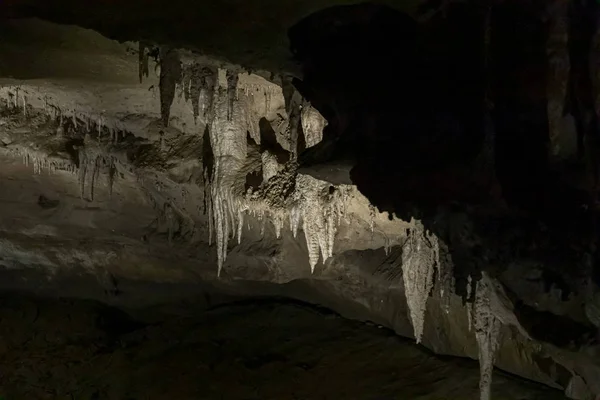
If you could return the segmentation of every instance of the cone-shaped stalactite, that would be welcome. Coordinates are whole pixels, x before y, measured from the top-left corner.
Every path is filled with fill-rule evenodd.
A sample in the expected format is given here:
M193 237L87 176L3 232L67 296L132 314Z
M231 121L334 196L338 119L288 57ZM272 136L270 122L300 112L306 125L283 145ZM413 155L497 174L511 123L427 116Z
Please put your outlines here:
M214 155L214 162L210 187L209 211L212 219L216 238L219 276L227 254L229 237L235 232L236 224L240 224L240 205L244 182L238 180L239 174L245 160L247 151L246 132L246 108L238 105L236 100L231 104L228 88L216 88L213 103L213 112L209 130L210 136L210 145Z
M149 44L143 41L139 41L138 54L139 82L142 83L144 77L148 77L149 73L148 60L149 62Z
M301 111L301 121L305 144L306 148L314 146L322 141L323 137L323 131L327 125L326 119L309 103L306 101Z
M193 112L195 122L199 116L200 101L200 97L202 88L202 67L198 63L194 63L190 68L189 75L189 86L186 92L188 96L192 103ZM187 96L185 100L188 100Z
M439 263L439 246L437 237L433 234L426 231L423 225L420 221L413 220L414 227L410 231L402 252L402 262L403 278L406 297L415 336L417 343L420 343L423 333L426 308L428 299L434 284L434 272Z
M301 124L301 119L302 107L304 100L301 94L294 86L292 82L292 78L286 76L282 78L282 89L285 101L286 111L288 115L288 123L286 137L289 143L289 147L294 157L298 154L298 135Z
M480 375L480 400L491 400L491 386L495 355L500 343L500 336L502 324L493 312L490 300L493 288L490 278L483 271L481 280L477 282L475 292L475 300L473 305L474 319L473 323L479 351Z
M169 48L161 48L160 53L160 90L161 118L162 122L165 127L169 126L170 113L170 109L174 99L176 86L181 81L182 75L182 69L180 59L177 50Z
M201 103L203 108L202 109L202 114L204 119L208 121L212 118L211 113L213 109L213 102L216 88L218 80L218 70L213 68L207 67L203 67L201 73L201 77L200 81L201 89L202 93L204 93L204 99Z
M80 197L84 200L86 183L89 183L89 200L93 201L95 188L101 168L108 167L109 171L109 194L112 194L112 186L114 182L114 177L115 161L113 157L105 153L100 147L97 142L93 140L89 134L85 134L83 146L80 147L78 155L79 163L78 177L80 190Z

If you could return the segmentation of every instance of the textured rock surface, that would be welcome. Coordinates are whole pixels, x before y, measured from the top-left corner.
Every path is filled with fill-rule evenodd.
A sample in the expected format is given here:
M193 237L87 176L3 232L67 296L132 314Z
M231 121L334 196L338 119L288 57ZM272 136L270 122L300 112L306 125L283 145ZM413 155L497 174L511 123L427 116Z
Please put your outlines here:
M337 315L291 302L245 301L221 306L216 298L209 311L205 310L201 301L167 308L138 310L136 320L119 310L89 301L39 299L13 296L0 298L0 313L3 317L0 344L0 389L8 398L98 398L159 399L167 397L181 399L245 398L262 399L300 398L323 399L343 394L350 398L395 398L399 392L408 397L429 400L454 397L471 400L477 398L477 364L473 361L450 359L442 361L406 340L400 339L387 330L342 319ZM559 392L497 372L494 381L496 399L509 400L561 399Z
M378 160L366 158L374 149L383 151L381 158L398 161L397 149L365 146L363 163L350 173L371 201L345 179L347 162L298 167L303 160L302 146L314 154L327 154L324 116L316 113L320 97L310 104L286 80L275 73L250 73L235 65L179 49L116 43L86 29L34 20L14 20L2 25L4 41L0 42L0 245L1 287L88 298L122 306L139 307L164 301L159 295L144 297L144 285L173 284L183 298L208 284L231 294L284 296L325 305L349 317L375 321L406 337L414 337L436 353L480 359L482 398L487 398L491 364L509 372L563 390L572 398L588 399L600 394L600 371L595 340L599 321L596 289L584 267L591 263L584 239L578 240L571 225L560 231L562 221L579 218L574 212L548 227L513 210L505 213L504 199L493 198L491 204L451 207L455 192L465 201L478 196L462 190L474 181L485 192L495 181L484 169L469 172L466 184L458 179L466 170L459 165L445 176L415 170L446 153L434 146L431 153L403 153L412 166L379 171L382 175L372 180ZM405 220L379 213L372 204L389 209L382 187L391 186L412 206L422 200L424 207L404 214L390 204ZM352 126L353 94L336 103L331 126ZM333 92L334 79L319 82L318 73L307 70L306 84L327 98ZM375 117L364 125L366 133L389 123ZM543 108L549 110L553 130L557 125L556 106L549 101ZM463 138L449 137L442 147L458 148ZM369 92L358 84L347 89L361 97ZM428 137L409 142L422 149L431 144ZM449 201L431 212L431 198ZM124 39L141 39L128 30L117 35ZM571 248L571 253L551 252L558 245ZM152 60L151 53L168 60L168 65ZM91 277L98 286L76 284ZM552 96L560 96L565 89L559 85ZM364 98L384 107L385 100ZM175 50L181 64L172 66ZM437 122L426 121L424 131ZM440 181L449 189L438 191ZM522 186L509 187L513 194Z

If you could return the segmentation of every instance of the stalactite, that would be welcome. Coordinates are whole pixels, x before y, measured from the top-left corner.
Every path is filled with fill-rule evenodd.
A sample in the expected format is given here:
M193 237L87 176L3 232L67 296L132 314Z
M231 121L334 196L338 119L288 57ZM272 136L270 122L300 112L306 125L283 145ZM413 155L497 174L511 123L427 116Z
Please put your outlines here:
M402 258L403 279L405 288L405 292L415 336L417 343L420 343L423 333L425 314L429 295L433 287L433 277L436 264L439 263L439 249L438 240L436 236L425 231L421 221L412 220L414 226L411 230L403 249Z
M232 192L240 188L234 187L236 174L241 168L246 155L246 139L244 107L235 107L230 114L229 107L230 103L229 90L218 88L215 92L213 117L209 131L210 144L214 157L214 164L210 181L210 206L216 237L218 265L218 272L219 276L227 255L227 247L229 238L236 226L235 216L239 215L243 190L242 188L235 196Z
M474 307L474 325L476 338L479 350L480 376L480 400L491 400L491 387L495 355L500 343L500 336L502 325L501 321L494 315L490 302L491 292L493 290L492 285L485 272L482 272L482 278L477 282L476 287Z
M548 36L546 44L546 50L548 58L548 68L547 91L548 100L547 104L548 114L550 147L549 145L550 156L555 157L565 157L563 146L565 141L561 137L563 134L561 124L562 121L569 77L570 61L568 47L568 12L569 2L565 1L553 1L551 6L552 12L549 16L548 31Z
M313 107L308 103L302 107L301 114L301 122L307 148L314 146L322 141L324 128L327 126L327 122L323 116Z
M19 93L20 89L18 87L16 88L15 89L15 94L13 98L14 103L14 107L17 111L18 109L18 101Z
M290 211L290 216L289 214L290 222L290 227L294 238L298 237L297 236L298 227L299 227L301 220L301 212L299 208L297 207L293 207Z
M188 97L186 97L186 100L190 99L192 103L193 114L195 123L200 114L200 99L202 87L203 74L201 65L195 62L190 68L188 73L189 77L189 88L187 89Z
M369 211L369 228L372 234L374 233L375 221L376 213L376 209L373 205L369 203L369 207L368 205Z
M76 166L69 160L62 159L49 156L43 152L31 149L31 148L19 146L14 146L10 151L14 154L21 157L25 166L28 167L32 165L34 174L40 174L45 170L52 174L58 170L62 170L71 172L76 170Z
M27 117L28 115L28 106L26 94L22 93L23 106L23 113L24 117Z
M164 211L165 221L167 225L168 235L168 243L171 247L176 228L177 222L177 217L173 208L169 203L165 203Z
M267 115L270 111L271 108L272 94L271 92L268 88L265 92L265 110L264 114Z
M391 251L391 243L390 239L386 236L384 240L384 251L386 256L389 256Z
M212 110L215 92L218 85L218 71L209 67L203 67L201 77L201 83L202 89L205 94L205 100L202 104L203 107L202 112L203 117L205 120L209 120L213 117L209 115L211 110Z
M231 121L233 115L234 103L237 99L237 93L239 78L239 74L236 72L231 70L227 70L226 73L227 86L228 108L227 118Z
M112 186L114 183L114 178L115 174L110 172L115 166L115 159L102 150L97 142L93 140L89 134L86 134L84 138L84 144L78 149L79 153L79 161L78 178L81 198L85 199L85 191L86 183L89 179L90 200L93 201L96 182L102 167L107 166L109 169L109 194L112 194Z
M263 182L258 189L246 191L244 185L247 172L242 171L247 153L247 132L254 133L260 141L258 120L271 108L270 89L263 86L247 84L238 88L237 75L228 70L225 74L226 87L215 86L209 118L208 141L205 134L205 148L211 148L214 158L203 156L205 185L208 192L205 209L209 212L209 235L216 238L218 272L219 276L227 256L229 240L237 238L239 244L243 232L244 214L249 213L256 216L261 224L261 235L267 223L272 223L277 237L281 236L287 220L295 237L299 227L303 229L309 251L309 262L312 272L320 259L324 262L333 255L335 236L345 214L348 188L332 186L325 182L297 173L297 166L293 161L286 164L280 164L275 156L269 151L265 150L261 153L263 177ZM252 96L256 93L265 94L268 104L263 108L261 96ZM238 90L251 89L248 95L238 94ZM300 111L298 107L296 122L299 126ZM317 115L307 115L308 122ZM212 79L215 75L205 74Z
M436 263L437 279L437 283L439 290L440 305L445 312L449 315L450 309L451 296L454 292L455 288L454 269L449 249L444 242L438 240L438 262Z
M176 87L180 81L182 76L181 62L177 50L168 48L162 48L160 52L160 78L159 85L160 91L161 117L163 124L166 128L169 124L170 114L170 109L174 99Z
M467 289L467 299L466 306L468 322L468 328L470 332L472 330L473 314L473 302L471 301L472 293L472 287L473 283L471 275L468 275L467 284L466 291Z
M276 175L280 171L280 166L275 155L274 155L267 150L261 154L262 160L263 181L266 182L272 177Z
M149 62L149 46L145 41L140 41L138 45L138 61L139 75L139 79L140 85L143 81L143 77L148 77L149 73L148 60Z
M319 258L319 252L324 262L333 255L333 248L334 240L341 217L345 212L345 203L344 188L335 188L322 181L303 175L297 176L295 195L298 196L296 201L301 210L302 224L308 247L311 272L313 272Z

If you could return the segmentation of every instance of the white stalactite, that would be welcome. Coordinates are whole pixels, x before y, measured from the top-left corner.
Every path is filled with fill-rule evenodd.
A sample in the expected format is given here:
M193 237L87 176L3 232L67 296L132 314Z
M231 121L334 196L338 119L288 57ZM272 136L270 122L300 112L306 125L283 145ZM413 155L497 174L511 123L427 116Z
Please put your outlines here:
M299 228L303 229L309 251L309 263L313 272L320 257L324 261L332 256L336 232L345 211L347 187L334 187L323 181L297 174L291 164L286 166L279 164L276 157L268 151L262 152L263 183L257 191L244 193L245 174L243 170L246 154L246 132L250 134L256 142L260 141L258 122L273 106L272 90L260 85L233 86L238 84L234 74L221 72L221 84L214 96L212 118L209 131L214 164L210 182L210 196L207 207L211 216L209 226L216 236L219 275L227 255L227 243L231 235L241 241L244 214L248 213L257 217L261 222L261 234L264 234L265 223L269 222L273 224L275 235L280 238L286 221L295 237ZM321 115L315 110L308 119L314 131L314 120ZM257 91L265 96L254 96ZM234 87L237 95L232 96Z
M28 167L31 163L34 174L41 174L45 169L50 173L54 173L58 170L65 170L69 172L75 172L76 166L71 161L54 157L50 157L44 153L27 147L15 146L12 149L13 154L22 157L24 165Z
M495 355L500 343L500 335L502 326L502 322L495 316L491 302L491 298L493 289L493 285L486 273L482 271L482 279L476 283L476 288L474 310L474 323L476 339L478 344L479 352L480 374L480 400L491 400L491 387Z
M308 104L301 109L301 121L302 127L305 137L306 147L308 148L313 146L322 141L324 128L328 125L327 120L315 108Z
M467 281L467 285L466 289L467 293L467 300L466 306L468 322L468 328L470 332L472 330L473 314L473 303L470 301L472 293L472 279L471 275L469 275Z
M86 134L84 138L84 145L79 150L79 166L78 175L80 190L80 197L85 199L85 191L86 183L89 183L90 200L94 200L94 195L95 187L101 168L106 166L110 169L115 168L115 159L104 151L102 149L97 142L93 140L89 134ZM109 192L112 193L113 178L112 174L109 174Z
M423 333L425 316L428 298L433 286L433 280L434 270L439 262L439 249L438 240L436 236L430 233L426 232L421 222L413 219L412 223L414 226L411 230L403 249L402 258L403 279L405 288L405 292L415 336L417 343L420 343Z
M277 160L276 156L271 153L267 150L261 154L262 161L263 181L266 182L272 177L276 175L280 170L280 165Z

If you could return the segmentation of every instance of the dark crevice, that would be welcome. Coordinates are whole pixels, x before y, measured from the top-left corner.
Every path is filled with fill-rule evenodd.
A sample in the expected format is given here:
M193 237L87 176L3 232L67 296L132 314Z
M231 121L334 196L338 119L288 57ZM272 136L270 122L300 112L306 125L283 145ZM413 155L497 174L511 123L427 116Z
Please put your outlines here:
M582 324L563 316L556 315L550 312L538 310L521 302L515 304L515 314L523 328L530 334L533 339L552 344L560 348L572 350L581 348L584 345L589 345L595 343L597 330L595 327Z
M418 24L408 16L383 5L367 4L333 7L310 15L288 30L292 51L303 71L303 79L293 81L295 87L329 121L322 143L299 154L301 168L352 160L351 180L373 205L404 220L419 218L448 245L453 260L458 294L465 295L467 277L478 278L483 270L496 277L511 263L533 261L569 285L564 294L581 292L593 269L600 276L595 245L595 205L590 202L590 188L583 189L562 178L549 164L548 63L549 18L562 9L537 2L506 1L499 3L447 3L426 22ZM593 81L589 69L591 35L595 32L598 6L577 0L571 13L572 95L569 104L584 132L588 164L597 167L595 144L596 130Z
M357 159L351 178L378 208L399 212L395 199L436 207L439 202L450 202L464 198L486 197L487 193L480 193L473 180L464 180L473 168L471 163L481 150L483 117L484 79L481 51L481 10L466 7L454 9L447 18L420 28L411 18L391 8L372 4L363 4L355 6L334 7L314 14L291 28L289 34L293 52L303 68L304 79L295 83L296 87L330 122L322 143L301 156L301 164L307 165L339 159ZM455 37L452 45L438 41L443 34Z

